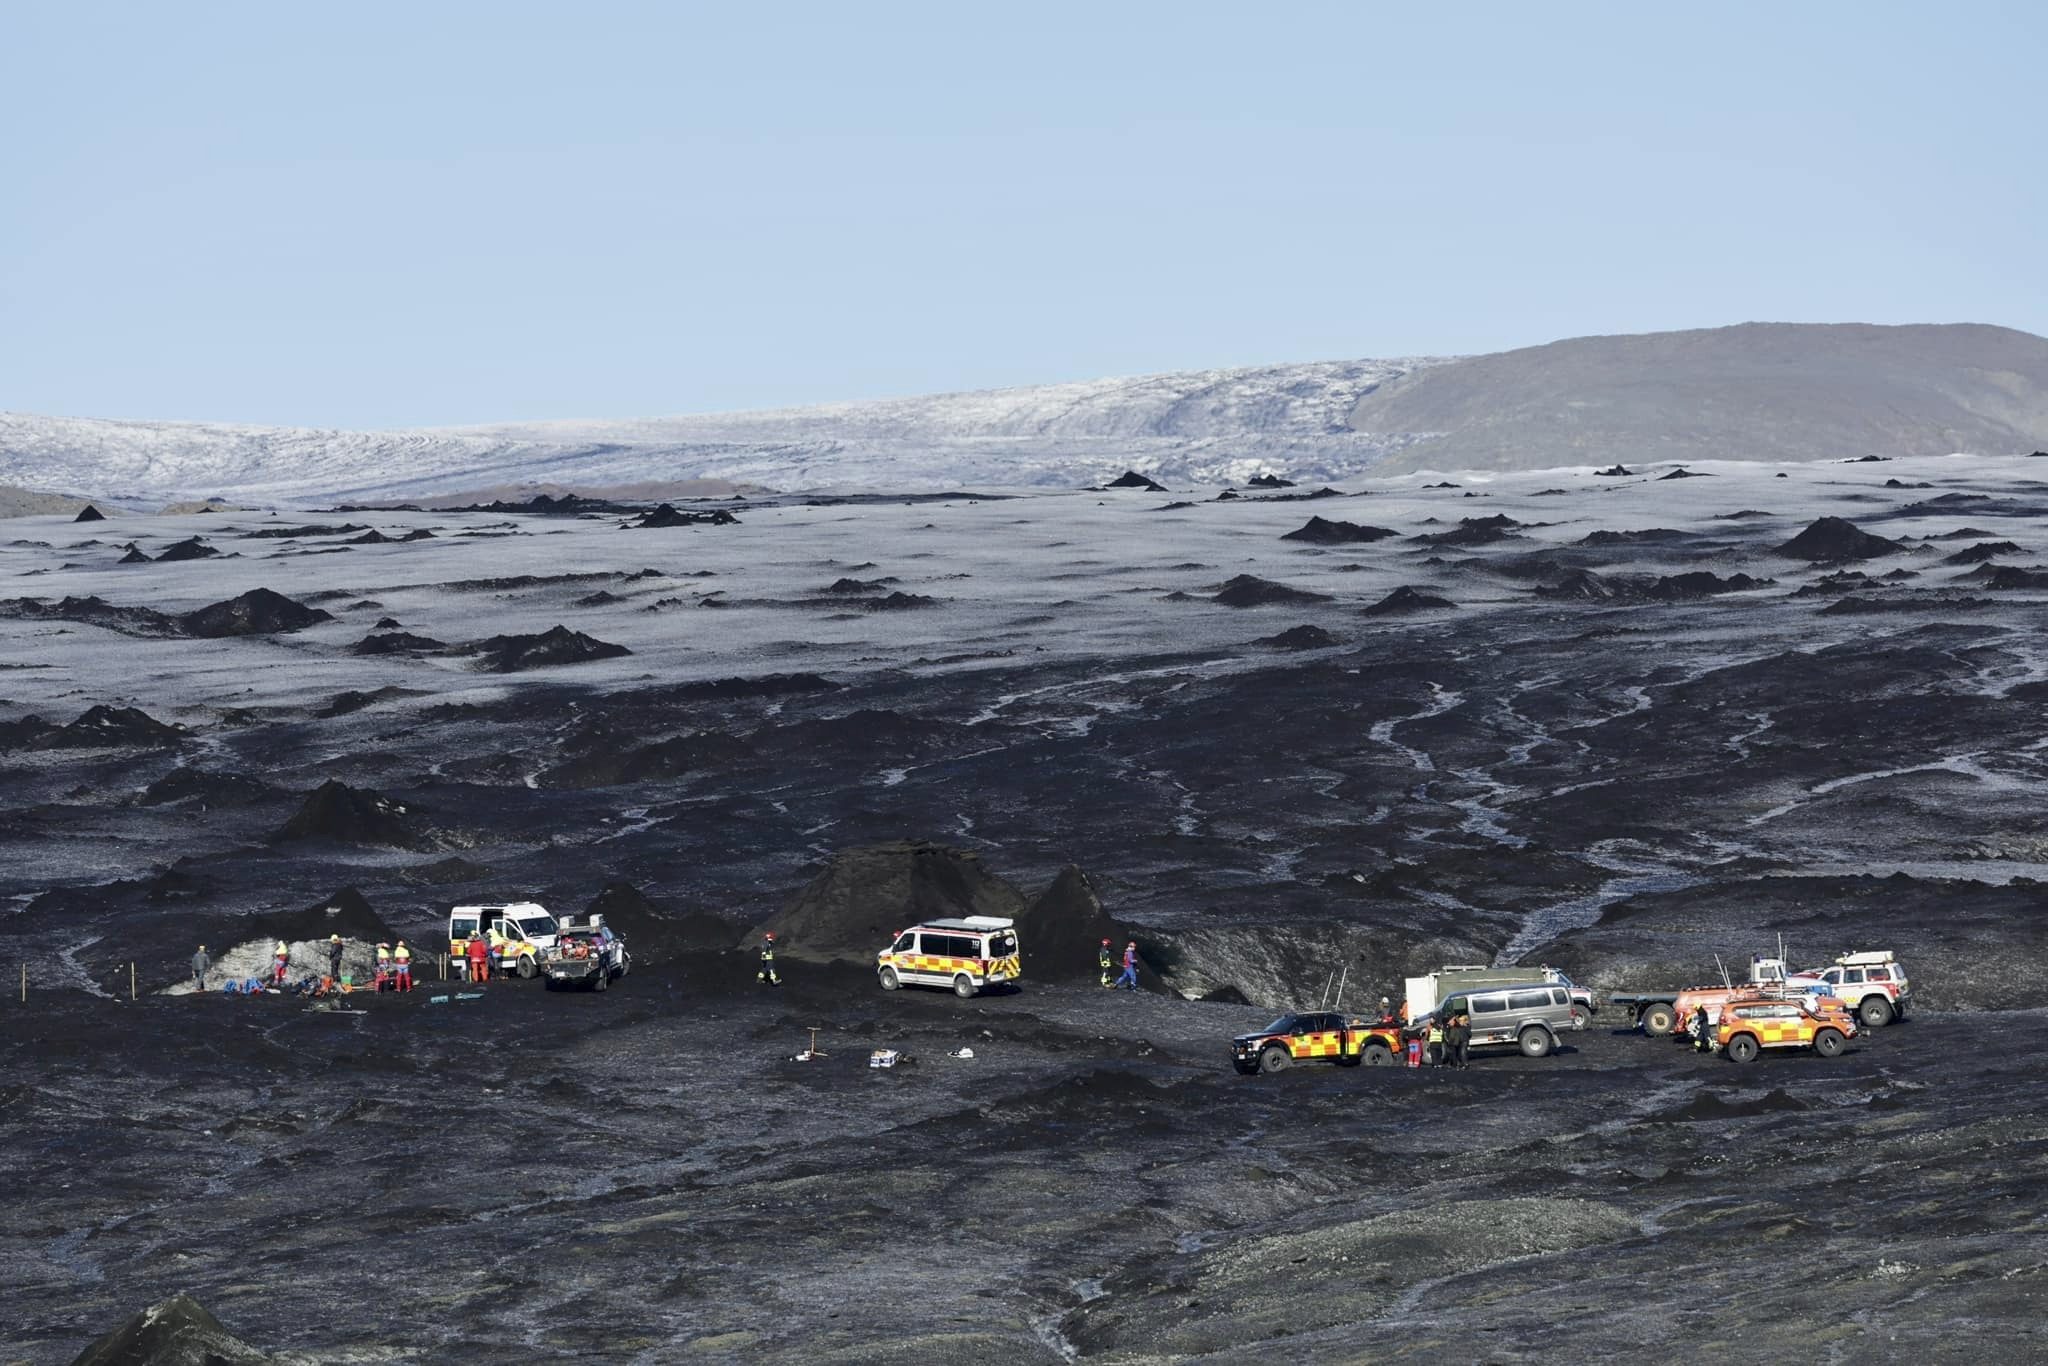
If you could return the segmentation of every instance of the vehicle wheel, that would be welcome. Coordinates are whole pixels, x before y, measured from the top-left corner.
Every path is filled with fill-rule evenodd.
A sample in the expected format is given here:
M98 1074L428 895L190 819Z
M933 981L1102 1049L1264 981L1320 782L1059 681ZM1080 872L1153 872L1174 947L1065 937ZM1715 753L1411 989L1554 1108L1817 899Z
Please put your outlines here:
M607 971L601 969L593 975L593 990L602 992L608 989L610 979Z
M953 984L953 988L957 996L964 999L973 997L977 992L977 988L971 977L964 973L956 975Z
M630 971L630 954L622 954L617 975L622 978Z
M1725 1053L1730 1060L1740 1063L1749 1063L1755 1061L1759 1054L1760 1048L1754 1036L1747 1034L1740 1034L1731 1039L1726 1046Z
M1362 1054L1362 1062L1368 1066L1387 1066L1392 1064L1394 1060L1393 1052L1385 1044L1376 1042L1366 1044Z
M1574 1006L1571 1011L1571 1021L1574 1028L1582 1030L1590 1024L1590 1017L1582 1007Z
M1654 1036L1670 1035L1676 1023L1675 1009L1671 1004L1657 1003L1648 1007L1643 1011L1640 1022L1645 1033Z
M522 956L518 962L517 973L523 979L531 979L538 973L537 964L532 956Z
M1813 1043L1814 1051L1824 1058L1832 1058L1841 1054L1845 1047L1846 1040L1840 1032L1831 1028L1823 1028L1816 1033Z
M1272 1045L1263 1050L1260 1055L1258 1065L1260 1072L1270 1074L1286 1070L1292 1064L1292 1058L1285 1048L1276 1045Z
M1872 1028L1881 1027L1891 1023L1894 1013L1890 1001L1881 995L1874 993L1865 997L1858 1007L1858 1017L1864 1026Z
M898 990L901 984L895 971L888 967L883 967L879 973L879 980L881 988L886 991L893 991Z
M1541 1058L1550 1054L1554 1045L1554 1041L1548 1030L1538 1026L1532 1026L1523 1030L1517 1040L1522 1053L1529 1058Z

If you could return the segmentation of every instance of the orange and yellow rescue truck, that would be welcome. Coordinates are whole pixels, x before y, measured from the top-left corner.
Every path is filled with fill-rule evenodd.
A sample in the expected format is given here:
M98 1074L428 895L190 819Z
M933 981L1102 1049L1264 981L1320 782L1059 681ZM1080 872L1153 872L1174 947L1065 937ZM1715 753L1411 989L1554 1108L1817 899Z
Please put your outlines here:
M950 986L960 998L972 997L988 986L1017 982L1021 977L1021 953L1013 919L970 915L964 918L932 920L899 932L891 945L878 954L878 979L883 990L895 990L904 985Z
M1839 1002L1827 997L1805 997L1790 999L1736 1001L1722 1007L1717 1030L1718 1047L1729 1060L1745 1063L1754 1061L1763 1049L1810 1048L1823 1057L1835 1057L1844 1050L1847 1040L1858 1032L1854 1016Z
M1241 1074L1274 1073L1300 1063L1327 1062L1341 1066L1392 1065L1402 1050L1400 1027L1330 1012L1306 1012L1284 1015L1262 1029L1232 1039L1233 1066Z

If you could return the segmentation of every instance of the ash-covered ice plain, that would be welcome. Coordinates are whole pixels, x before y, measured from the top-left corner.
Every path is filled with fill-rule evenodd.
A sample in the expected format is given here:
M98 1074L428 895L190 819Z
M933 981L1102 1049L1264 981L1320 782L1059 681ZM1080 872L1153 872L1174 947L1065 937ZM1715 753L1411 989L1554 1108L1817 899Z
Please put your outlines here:
M1187 1360L1615 1359L1684 1348L1829 1361L2038 1354L2047 1271L2042 886L2048 867L2047 460L1959 457L1771 467L1734 464L1379 479L1285 489L720 500L729 518L358 511L11 519L0 547L0 956L29 973L0 1049L0 1142L17 1197L0 1203L0 1358L63 1362L143 1306L186 1291L243 1340L290 1360ZM1484 1057L1469 1070L1230 1071L1227 1038L1346 979L1358 1005L1443 962L1553 963L1602 991L1682 986L1784 935L1796 959L1891 947L1911 966L1917 1012L1832 1060L1771 1056L1747 1069L1623 1031L1609 1012L1554 1058ZM519 896L610 912L635 949L634 973L604 996L494 983L476 1003L369 997L355 1015L178 993L192 949L311 938L327 921L436 948L453 902ZM966 901L1024 916L1027 983L1012 995L883 994L849 944ZM1114 995L1094 986L1093 932L1137 937L1156 991ZM758 990L744 940L764 923L786 925L781 992ZM871 1047L909 1050L917 1065L870 1071Z

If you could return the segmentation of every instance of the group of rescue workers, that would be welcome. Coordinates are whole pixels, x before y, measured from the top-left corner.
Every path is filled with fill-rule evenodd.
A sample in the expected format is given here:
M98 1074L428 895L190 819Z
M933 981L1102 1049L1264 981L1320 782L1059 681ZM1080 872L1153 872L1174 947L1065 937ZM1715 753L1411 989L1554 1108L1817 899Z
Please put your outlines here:
M290 986L318 997L355 990L352 975L344 972L345 940L337 933L330 935L327 945L327 973L316 980L308 978L294 984L290 979L291 947L284 939L278 940L273 951L268 985L281 989ZM394 943L380 942L375 945L375 969L370 988L378 991L409 991L413 989L411 948L400 938ZM206 992L213 963L203 943L192 956L191 964L195 990Z
M1123 953L1121 974L1112 979L1115 961L1112 951L1112 941L1106 938L1101 940L1098 956L1100 983L1104 988L1128 989L1134 991L1138 989L1138 951L1135 941L1127 942Z

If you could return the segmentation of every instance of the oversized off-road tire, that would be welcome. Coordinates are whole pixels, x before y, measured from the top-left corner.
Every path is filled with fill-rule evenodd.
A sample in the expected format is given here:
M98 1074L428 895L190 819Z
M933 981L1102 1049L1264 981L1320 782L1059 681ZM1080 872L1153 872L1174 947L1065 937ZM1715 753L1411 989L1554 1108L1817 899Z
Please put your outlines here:
M1291 1065L1293 1060L1289 1052L1281 1045L1269 1045L1259 1055L1258 1068L1261 1073L1270 1074L1286 1070Z
M1841 1054L1846 1046L1846 1040L1840 1032L1831 1028L1823 1028L1816 1033L1813 1042L1814 1051L1824 1058L1832 1058Z
M1864 997L1857 1010L1859 1019L1864 1026L1870 1028L1882 1027L1891 1023L1895 1012L1889 1000L1880 994L1873 993Z
M1532 1058L1543 1058L1550 1054L1554 1046L1554 1039L1549 1030L1539 1025L1532 1025L1522 1029L1517 1041L1521 1051L1526 1056Z
M1369 1066L1385 1066L1392 1065L1394 1061L1394 1053L1384 1043L1370 1042L1363 1047L1360 1061Z
M592 990L600 992L607 990L610 982L610 974L601 965L593 975Z
M1584 1007L1575 1005L1570 1009L1571 1020L1574 1028L1584 1030L1590 1023L1590 1016Z
M894 969L886 966L879 970L879 982L882 989L886 991L894 991L899 989L901 985L900 981Z
M1752 1034L1738 1034L1729 1040L1724 1050L1727 1057L1736 1063L1749 1063L1756 1060L1760 1052L1759 1043Z
M953 989L956 995L963 999L970 998L977 994L978 989L973 980L968 974L962 973L956 975L953 981Z
M1656 1003L1644 1008L1640 1018L1641 1026L1646 1034L1656 1036L1670 1035L1676 1023L1675 1007L1668 1003Z
M522 955L518 961L517 970L518 976L524 979L531 979L537 974L538 968L535 959L529 955Z

